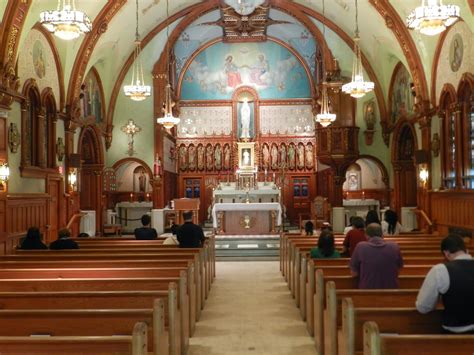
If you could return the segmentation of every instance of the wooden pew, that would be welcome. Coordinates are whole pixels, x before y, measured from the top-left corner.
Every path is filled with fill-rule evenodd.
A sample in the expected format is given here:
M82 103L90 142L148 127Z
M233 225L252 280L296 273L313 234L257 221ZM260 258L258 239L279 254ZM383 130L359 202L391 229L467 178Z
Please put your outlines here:
M326 295L325 284L330 281L333 281L335 285L338 289L357 289L357 280L350 276L325 276L322 269L316 269L315 288L315 293L313 296L313 323L315 343L317 350L324 352L325 347L324 318L325 301ZM399 289L419 289L424 279L424 276L402 275L399 278Z
M59 279L3 279L0 283L0 292L60 292L67 291L71 292L90 291L108 291L112 290L117 291L154 290L167 290L173 285L176 289L177 304L178 304L176 316L169 315L171 320L177 319L174 323L176 326L170 326L170 336L175 337L180 344L188 344L189 340L189 298L186 287L186 275L185 271L180 271L180 277L142 278L101 278L93 279L89 278ZM173 333L176 329L180 330L175 334ZM170 308L170 312L176 312L173 310Z
M472 355L474 352L474 335L428 335L412 334L408 335L392 334L381 334L378 326L376 322L366 322L363 329L364 335L364 355L444 355L448 354L465 355Z
M438 334L438 337L441 331L442 310L433 311L427 314L421 314L414 308L365 308L354 307L352 300L349 298L344 298L342 302L342 331L341 338L342 352L347 355L353 355L363 351L363 324L368 321L372 321L376 322L381 332L385 333L402 334Z
M28 354L32 355L51 354L92 354L139 355L147 355L147 350L148 346L147 341L147 324L142 322L137 322L134 327L131 335L113 336L50 336L46 337L14 336L10 337L0 336L0 347L2 355L9 355Z
M47 334L53 336L110 336L131 334L136 322L145 322L148 326L148 351L152 351L154 355L171 354L176 355L185 353L185 349L181 349L181 343L178 336L180 330L173 327L168 327L169 339L177 339L173 343L169 343L164 331L164 305L163 300L157 299L151 309L104 309L94 310L88 309L84 310L80 309L38 310L0 310L0 327L2 336L23 336Z

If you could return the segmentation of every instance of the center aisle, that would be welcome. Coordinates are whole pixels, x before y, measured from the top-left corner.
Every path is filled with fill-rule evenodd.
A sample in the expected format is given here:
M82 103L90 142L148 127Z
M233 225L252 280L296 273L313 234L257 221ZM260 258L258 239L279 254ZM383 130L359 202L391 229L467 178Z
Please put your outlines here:
M264 355L288 355L292 354L307 355L316 354L312 339L307 333L305 324L301 319L289 290L279 270L279 262L218 262L216 266L216 278L201 316L200 320L196 325L196 332L190 340L189 355L253 354Z

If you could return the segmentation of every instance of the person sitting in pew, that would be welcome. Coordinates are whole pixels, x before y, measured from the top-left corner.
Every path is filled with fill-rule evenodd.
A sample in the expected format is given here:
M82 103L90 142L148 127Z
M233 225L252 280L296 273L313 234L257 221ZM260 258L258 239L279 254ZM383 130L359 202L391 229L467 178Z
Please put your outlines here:
M369 210L366 216L365 222L366 226L366 228L369 224L376 223L380 225L381 224L378 213L376 210Z
M314 225L312 221L307 221L305 224L305 234L308 236L312 236L314 233Z
M334 236L332 232L328 230L323 230L320 235L318 241L318 248L312 248L310 254L312 259L325 258L339 258L340 254L335 248Z
M352 217L352 221L353 229L348 232L343 242L343 253L348 254L349 258L353 253L357 244L362 241L368 241L365 232L365 223L362 217L354 216L356 217Z
M441 241L441 250L447 261L445 264L441 263L433 266L427 275L419 291L416 302L416 307L419 312L425 314L435 309L440 295L444 306L442 329L445 333L474 333L474 260L471 255L467 253L463 240L459 235L452 233Z
M139 228L136 228L134 232L135 238L138 240L150 240L157 239L158 236L156 230L153 228L151 228L151 217L146 214L141 217L141 222L143 226Z
M42 237L39 228L35 227L32 227L28 229L27 233L20 246L19 245L19 249L26 250L48 249L48 247L41 241Z
M71 232L67 229L61 229L58 233L58 239L50 244L49 247L52 250L76 249L79 249L79 245L73 240L69 238L71 237Z
M349 219L349 225L344 228L343 234L346 235L347 235L348 232L354 229L353 222L354 218L358 217L356 216L351 216Z
M183 213L184 224L179 227L177 231L177 238L179 242L179 246L182 248L198 248L203 246L205 239L203 231L201 227L193 223L193 211L187 211Z
M173 223L170 229L171 229L171 236L169 236L163 241L163 245L179 245L179 242L177 238L177 231L179 227L177 224Z
M384 241L382 235L382 229L380 225L376 223L367 225L366 232L369 241L358 243L351 258L350 265L352 275L359 278L358 289L382 289L399 288L398 277L399 271L403 266L403 259L398 244Z
M397 235L401 233L401 232L405 232L405 228L398 222L398 216L396 212L390 209L385 212L384 217L384 221L381 222L382 229L383 233L383 235Z

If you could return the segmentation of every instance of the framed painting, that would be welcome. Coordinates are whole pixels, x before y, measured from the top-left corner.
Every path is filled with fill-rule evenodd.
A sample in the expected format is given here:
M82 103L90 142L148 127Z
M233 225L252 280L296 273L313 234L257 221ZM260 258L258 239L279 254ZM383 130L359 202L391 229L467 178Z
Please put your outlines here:
M248 142L244 143L238 143L239 168L239 169L244 170L253 170L255 165L255 142Z

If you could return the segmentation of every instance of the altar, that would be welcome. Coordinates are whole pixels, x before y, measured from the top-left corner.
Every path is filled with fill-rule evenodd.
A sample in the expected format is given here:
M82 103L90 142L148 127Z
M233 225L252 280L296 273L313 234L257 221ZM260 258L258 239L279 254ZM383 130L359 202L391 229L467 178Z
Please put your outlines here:
M346 219L346 226L350 217L355 216L359 216L364 218L369 210L376 210L378 215L380 216L380 201L373 199L343 199L343 206L345 211Z
M228 183L219 183L217 187L213 192L213 201L216 203L265 203L280 202L280 189L272 182L256 182L252 188L243 189L239 189L236 182L230 182Z
M212 209L213 226L217 234L247 235L272 234L276 234L278 228L282 223L282 212L280 204L275 202L271 203L215 203Z
M122 233L133 233L135 229L142 226L141 222L141 218L144 214L148 214L152 211L153 203L151 202L118 202L115 208L117 215L118 223L122 225Z

